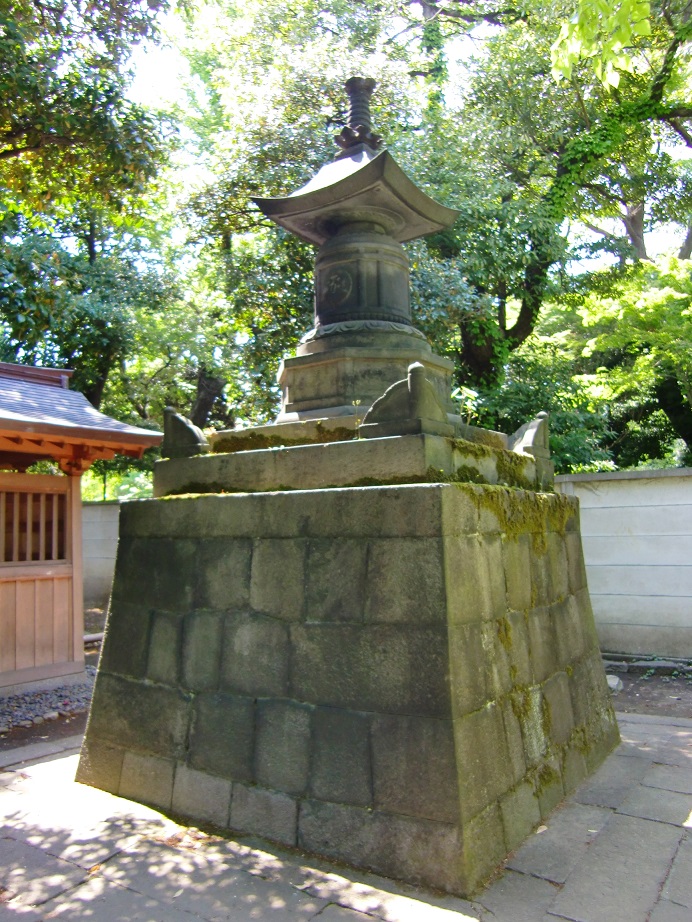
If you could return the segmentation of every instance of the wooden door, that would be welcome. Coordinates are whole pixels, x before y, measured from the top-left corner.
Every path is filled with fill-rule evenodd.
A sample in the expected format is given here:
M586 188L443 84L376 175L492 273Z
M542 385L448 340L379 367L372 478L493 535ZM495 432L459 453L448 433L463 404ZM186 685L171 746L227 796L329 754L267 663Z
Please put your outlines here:
M0 473L0 687L72 674L83 670L83 616L81 598L81 524L80 477Z

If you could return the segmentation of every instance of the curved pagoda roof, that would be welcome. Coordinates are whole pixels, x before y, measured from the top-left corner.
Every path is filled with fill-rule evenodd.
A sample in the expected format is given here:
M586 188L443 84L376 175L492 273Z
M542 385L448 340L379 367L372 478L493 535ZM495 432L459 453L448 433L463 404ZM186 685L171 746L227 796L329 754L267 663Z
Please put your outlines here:
M458 215L457 211L438 203L415 185L387 150L374 151L363 143L322 167L312 180L291 195L280 198L253 198L255 203L265 215L303 240L319 245L334 235L341 225L361 221L380 225L387 234L401 243L442 230L451 225Z

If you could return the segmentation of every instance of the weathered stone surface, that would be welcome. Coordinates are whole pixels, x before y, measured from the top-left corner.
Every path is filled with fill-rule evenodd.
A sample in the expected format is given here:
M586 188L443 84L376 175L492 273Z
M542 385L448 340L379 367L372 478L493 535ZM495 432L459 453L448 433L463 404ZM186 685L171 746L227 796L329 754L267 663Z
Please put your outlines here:
M525 752L521 729L521 725L512 705L511 699L505 699L500 705L502 716L504 734L507 744L507 749L509 757L509 768L511 772L511 783L515 784L524 778L527 769Z
M232 784L230 780L214 776L194 769L183 763L176 765L171 809L175 814L201 822L209 823L223 828L228 826Z
M120 780L119 795L125 798L135 798L140 801L165 810L170 810L172 797L174 772L175 764L172 760L128 751L124 755Z
M545 761L543 765L536 775L533 781L542 819L546 819L563 799L565 795L565 790L562 778L562 764L559 756L553 756Z
M375 808L387 812L419 817L450 823L458 823L459 815L457 770L451 721L417 717L391 716L379 716L374 719L372 729L374 796Z
M122 748L102 741L96 738L86 737L83 743L76 778L79 782L90 785L115 794L119 791L120 778L124 753Z
M287 845L295 845L297 836L297 821L298 805L296 799L286 794L257 787L236 783L233 788L230 826L242 832L250 832Z
M462 716L481 707L489 698L487 666L484 656L482 622L478 621L471 623L452 623L449 627L449 648L452 706L454 716Z
M287 700L267 700L258 702L256 757L255 757L257 781L264 786L287 793L300 794L306 790L309 774L312 708Z
M140 504L125 514L124 551L176 572L157 599L140 562L114 605L82 766L85 780L117 789L206 823L225 824L394 876L462 893L480 885L513 846L614 746L616 732L586 592L569 573L569 552L563 535L533 533L554 499L469 485L428 484L256 495L217 495ZM169 766L177 762L175 784Z
M483 810L474 816L464 820L462 828L464 877L466 884L465 893L470 894L478 890L507 854L507 849L504 838L504 830L500 810L497 802L493 802Z
M324 539L309 541L306 582L306 620L311 621L363 622L366 586L367 544L364 540L353 539L337 540Z
M369 622L425 623L446 621L446 598L442 557L444 545L440 539L402 538L372 541L369 547L366 580L365 619Z
M567 555L564 536L551 531L547 536L547 542L546 563L549 576L551 596L550 603L565 598L569 592L569 583Z
M568 579L569 591L573 594L585 588L587 584L586 570L585 566L581 536L580 532L576 531L566 532L565 538L565 542L567 557L568 571Z
M250 602L253 609L287 621L301 620L304 614L306 541L298 539L284 539L258 538L253 545L251 579Z
M531 600L530 561L531 547L529 535L520 535L513 538L505 537L502 542L502 552L508 609L515 611L526 611L532 607Z
M484 707L470 714L454 719L454 730L459 781L460 808L463 822L481 812L487 805L496 801L511 787L510 765L501 712L497 704L491 702Z
M140 683L101 672L96 682L89 726L89 736L112 743L123 748L175 758L181 754L184 749L189 718L189 699L181 692L161 686Z
M221 678L223 686L232 691L253 696L283 696L287 690L289 662L289 638L287 625L277 619L251 613L239 613L226 616L224 633Z
M405 631L393 625L355 625L313 624L291 626L292 654L291 691L296 699L355 710L415 714L423 716L447 716L450 711L447 671L448 657L446 633L445 629L407 627Z
M456 827L417 818L386 815L358 807L303 801L300 808L298 845L315 852L369 868L379 873L453 892L463 891L464 885L461 874L461 845Z
M564 789L567 795L571 792L581 783L588 773L586 762L581 746L576 744L572 744L564 749L562 760L562 777Z
M313 752L310 779L310 789L313 796L319 800L367 806L372 805L372 770L370 754L370 719L366 715L334 708L317 708L314 713L313 724Z
M497 574L502 572L502 556L500 536L477 536L444 539L445 569L445 579L448 603L448 617L452 623L466 623L501 617L506 613L506 595L504 581L497 579Z
M535 682L543 682L559 669L557 642L555 632L555 625L549 607L538 607L528 613L528 630L531 654L532 669Z
M101 668L112 673L128 676L136 679L144 676L146 672L150 638L151 609L143 605L112 599L106 625L107 641L104 645L101 657Z
M543 686L543 693L547 710L546 719L549 725L548 731L552 742L561 745L569 741L574 725L567 673L558 672L545 682Z
M193 605L196 567L196 550L193 541L169 538L140 538L121 535L118 548L112 594L113 603L128 602L145 610L157 608L175 611L187 610Z
M519 845L540 822L541 816L538 799L530 783L525 782L518 785L507 793L500 801L500 808L504 831L505 843L508 850L512 851Z
M151 615L151 629L146 670L147 679L173 687L178 683L180 672L180 662L182 646L182 621L183 617L181 613L161 612L154 611Z
M183 627L184 639L182 658L182 678L184 686L195 691L204 691L218 687L223 621L221 614L207 611L195 611L186 616Z
M250 573L252 546L250 539L217 540L199 540L195 542L195 559L196 581L194 596L194 604L200 608L217 609L221 610L246 607L250 600Z
M528 685L532 682L533 674L530 645L528 621L528 614L524 612L509 612L506 617L507 635L510 659L511 663L510 668L515 684L522 686Z
M253 758L255 730L255 704L253 699L222 693L203 693L195 697L190 738L190 761L193 768L226 778L249 781L254 780Z

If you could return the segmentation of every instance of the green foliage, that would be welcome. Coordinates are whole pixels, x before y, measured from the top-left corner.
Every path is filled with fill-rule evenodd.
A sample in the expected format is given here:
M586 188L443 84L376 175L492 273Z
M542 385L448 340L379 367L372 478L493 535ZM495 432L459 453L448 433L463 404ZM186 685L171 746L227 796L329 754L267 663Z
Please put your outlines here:
M103 205L119 207L140 193L156 171L161 138L157 120L126 97L127 76L123 68L133 43L155 32L156 4L137 0L96 0L87 4L77 0L55 4L34 0L0 0L0 207L35 217L43 213L68 215L74 202L97 200Z
M559 35L552 47L552 72L555 80L571 78L575 67L581 59L589 59L597 79L608 87L619 87L621 71L632 72L634 68L632 49L640 36L651 36L651 3L647 0L580 0L575 14L570 20L562 24Z

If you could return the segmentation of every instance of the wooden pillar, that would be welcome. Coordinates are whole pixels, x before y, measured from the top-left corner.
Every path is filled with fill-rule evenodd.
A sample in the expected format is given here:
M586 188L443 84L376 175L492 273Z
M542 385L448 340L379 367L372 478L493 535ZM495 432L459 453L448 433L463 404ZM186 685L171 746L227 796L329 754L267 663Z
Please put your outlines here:
M73 614L72 629L72 636L70 646L70 660L76 663L84 663L84 646L83 641L84 629L82 531L81 473L69 475L68 510L68 545L70 549L69 553L72 563L72 610Z

